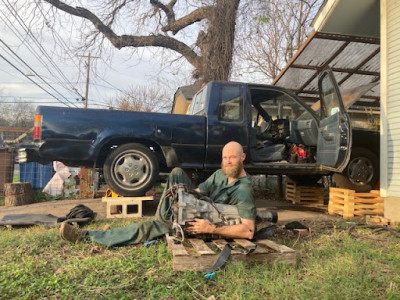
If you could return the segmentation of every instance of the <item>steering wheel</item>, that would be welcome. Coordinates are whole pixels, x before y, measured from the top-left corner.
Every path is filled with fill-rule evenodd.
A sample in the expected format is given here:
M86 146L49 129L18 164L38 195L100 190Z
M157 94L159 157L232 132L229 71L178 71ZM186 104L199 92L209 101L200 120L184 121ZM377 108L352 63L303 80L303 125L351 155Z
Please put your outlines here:
M262 122L259 127L258 125L256 128L256 137L259 139L267 139L271 137L270 131L273 122L271 117L269 117L268 121L267 119L266 121L264 117Z

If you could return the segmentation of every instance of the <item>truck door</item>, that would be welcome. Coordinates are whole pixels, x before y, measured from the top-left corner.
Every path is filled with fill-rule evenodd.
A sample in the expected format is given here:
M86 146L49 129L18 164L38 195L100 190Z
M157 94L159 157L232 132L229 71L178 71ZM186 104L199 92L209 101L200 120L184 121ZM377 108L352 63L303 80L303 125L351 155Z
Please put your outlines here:
M246 153L248 141L248 117L246 113L249 109L245 106L249 104L245 101L245 84L230 82L212 82L208 105L207 132L206 152L205 169L212 169L219 168L221 161L221 152L224 145L230 141L236 141L241 144Z
M320 111L321 117L319 127L317 149L317 163L321 164L322 168L339 172L343 171L349 160L350 156L350 150L352 141L350 119L344 107L340 92L332 71L328 68L326 69L320 74L318 84L321 102L321 107Z

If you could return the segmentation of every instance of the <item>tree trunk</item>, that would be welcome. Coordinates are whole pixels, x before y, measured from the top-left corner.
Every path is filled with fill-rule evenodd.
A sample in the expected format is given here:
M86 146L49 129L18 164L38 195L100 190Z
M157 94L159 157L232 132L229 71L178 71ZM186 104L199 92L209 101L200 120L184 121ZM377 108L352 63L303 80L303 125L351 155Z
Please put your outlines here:
M6 183L5 185L4 183L5 199L5 206L16 206L34 203L35 201L30 183Z
M229 80L231 71L235 32L236 16L240 0L219 0L215 9L209 19L209 27L207 33L199 34L197 44L201 50L201 64L195 72L194 77L201 79L205 82L212 80Z

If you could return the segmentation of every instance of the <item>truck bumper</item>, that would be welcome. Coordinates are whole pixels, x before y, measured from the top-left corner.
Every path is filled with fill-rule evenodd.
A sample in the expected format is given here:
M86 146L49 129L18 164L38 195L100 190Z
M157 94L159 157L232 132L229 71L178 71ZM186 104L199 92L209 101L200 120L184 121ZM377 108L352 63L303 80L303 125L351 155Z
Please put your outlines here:
M47 164L51 162L52 160L45 159L41 157L40 156L38 147L34 146L28 146L30 147L20 148L18 151L18 157L19 163L36 162L43 164Z

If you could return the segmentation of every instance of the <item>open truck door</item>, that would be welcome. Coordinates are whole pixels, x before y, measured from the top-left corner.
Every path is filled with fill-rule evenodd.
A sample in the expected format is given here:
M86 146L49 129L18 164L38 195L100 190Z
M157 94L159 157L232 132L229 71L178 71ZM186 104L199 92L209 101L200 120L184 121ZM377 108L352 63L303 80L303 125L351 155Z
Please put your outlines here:
M327 68L320 74L318 84L321 102L320 119L317 148L317 162L325 169L340 172L344 170L350 158L350 151L352 141L350 119L345 109L339 88L337 84L331 69Z

